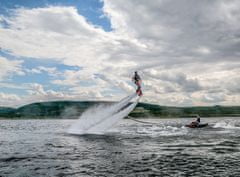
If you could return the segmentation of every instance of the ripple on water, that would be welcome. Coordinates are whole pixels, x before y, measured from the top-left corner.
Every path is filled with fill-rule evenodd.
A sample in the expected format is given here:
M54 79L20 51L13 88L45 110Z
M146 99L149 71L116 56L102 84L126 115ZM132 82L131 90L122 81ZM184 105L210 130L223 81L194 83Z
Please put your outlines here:
M20 176L24 177L31 176L37 177L44 176L149 176L240 176L240 171L239 167L240 161L240 133L238 129L227 128L229 126L219 128L211 127L196 130L188 129L182 126L187 122L177 119L155 121L156 125L150 125L138 124L134 122L124 121L111 133L111 131L106 135L93 135L77 136L67 135L63 133L74 121L47 120L9 121L1 121L0 132L1 130L0 143L0 176ZM235 119L235 126L239 126L239 120ZM207 119L206 121L218 122L215 119ZM228 129L228 132L223 132Z

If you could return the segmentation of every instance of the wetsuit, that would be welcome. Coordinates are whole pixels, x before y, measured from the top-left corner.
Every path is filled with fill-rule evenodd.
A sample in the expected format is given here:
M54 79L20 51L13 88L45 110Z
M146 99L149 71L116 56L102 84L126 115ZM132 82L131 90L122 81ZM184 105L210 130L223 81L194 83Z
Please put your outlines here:
M138 83L141 79L139 75L136 73L135 74L133 78L134 80L136 85L138 85ZM140 84L139 83L139 85L140 85Z
M137 86L137 90L136 91L139 96L143 95L142 94L141 87L141 82L140 84L141 79L139 75L135 72L135 74L133 78L134 82Z

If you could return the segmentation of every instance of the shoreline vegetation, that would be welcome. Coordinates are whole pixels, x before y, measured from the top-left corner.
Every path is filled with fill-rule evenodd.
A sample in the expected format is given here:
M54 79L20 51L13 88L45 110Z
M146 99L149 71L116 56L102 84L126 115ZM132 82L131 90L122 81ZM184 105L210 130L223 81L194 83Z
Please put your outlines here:
M0 107L0 119L42 119L46 118L57 119L75 119L79 117L84 111L92 107L95 107L99 105L105 104L106 106L111 104L115 102L93 101L53 101L49 102L41 102L29 104L18 108ZM139 103L136 107L129 115L130 117L139 118L149 118L147 117L156 118L187 118L196 117L196 115L203 117L240 117L240 106L222 106L218 105L214 106L207 106L185 107L180 107L162 106L154 104L143 103Z

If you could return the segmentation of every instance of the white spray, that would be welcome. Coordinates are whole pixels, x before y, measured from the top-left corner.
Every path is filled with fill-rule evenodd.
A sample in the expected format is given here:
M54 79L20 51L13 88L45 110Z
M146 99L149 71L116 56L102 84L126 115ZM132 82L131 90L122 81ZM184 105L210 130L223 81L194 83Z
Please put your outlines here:
M126 116L134 109L137 104L139 99L134 99L138 96L134 93L134 94L128 96L124 98L119 102L112 105L102 105L89 109L81 115L81 116L76 123L70 127L68 133L75 134L102 134L120 120ZM128 103L133 100L136 102L132 103Z

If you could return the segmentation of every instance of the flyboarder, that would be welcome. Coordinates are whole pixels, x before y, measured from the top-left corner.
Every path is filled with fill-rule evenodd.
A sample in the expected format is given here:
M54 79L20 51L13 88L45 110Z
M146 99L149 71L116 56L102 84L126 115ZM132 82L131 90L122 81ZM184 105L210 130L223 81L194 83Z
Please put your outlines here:
M136 93L139 95L137 96L142 96L141 83L141 78L137 72L136 70L132 79L133 81L137 86L137 88Z

